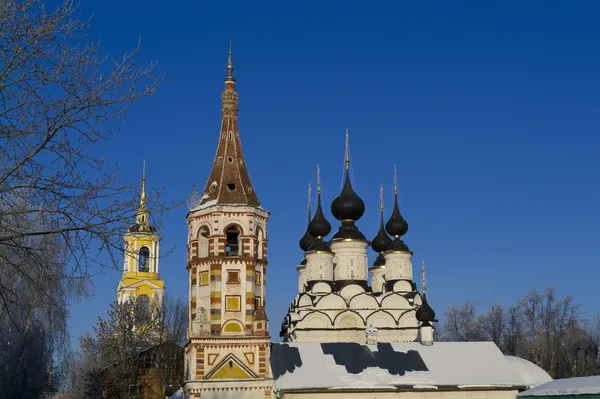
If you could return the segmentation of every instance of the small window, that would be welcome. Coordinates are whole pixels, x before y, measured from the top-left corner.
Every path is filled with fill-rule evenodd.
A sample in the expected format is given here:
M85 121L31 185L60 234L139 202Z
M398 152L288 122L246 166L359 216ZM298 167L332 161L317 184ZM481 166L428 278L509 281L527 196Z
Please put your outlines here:
M239 227L234 225L229 227L226 231L226 255L231 257L241 255L239 250L240 246L239 240L240 236L240 231Z
M262 276L261 272L257 271L256 270L255 277L255 285L257 286L261 286L262 284Z
M149 272L149 262L150 252L148 248L144 246L139 251L138 256L139 254L138 271L141 272Z
M241 297L239 296L226 296L226 311L240 311L240 305Z
M227 273L227 283L232 284L239 284L241 283L240 278L240 271L238 270L228 270Z
M203 271L205 272L200 272L200 286L205 286L209 284L209 272L207 271Z
M254 300L254 309L257 310L261 305L261 298L259 297L255 297Z
M236 187L236 185L232 183L228 183L230 184L227 184L227 188L231 191L234 191Z
M229 158L228 156L228 161L231 162L233 162L233 158L230 156Z
M142 324L146 324L150 322L151 316L151 303L150 299L147 295L143 294L138 296L135 302L135 318L138 323Z

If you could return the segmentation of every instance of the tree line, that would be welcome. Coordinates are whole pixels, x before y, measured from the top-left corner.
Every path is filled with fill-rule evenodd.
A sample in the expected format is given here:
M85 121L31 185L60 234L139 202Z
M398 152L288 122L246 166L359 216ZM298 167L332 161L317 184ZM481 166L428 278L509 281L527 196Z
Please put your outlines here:
M534 289L527 292L512 305L506 308L499 304L493 305L486 313L478 314L476 304L469 300L460 306L453 304L448 307L442 322L438 324L436 333L437 341L493 341L505 355L519 356L532 362L548 372L554 378L564 378L595 375L600 375L600 319L597 315L593 320L585 319L580 305L576 304L572 296L558 298L555 287L550 287L542 292Z
M38 398L45 392L57 391L68 375L72 356L67 325L70 301L93 293L93 276L107 267L119 269L123 258L122 238L137 208L136 185L119 180L116 166L107 162L97 149L99 143L115 138L131 104L156 92L163 78L155 70L155 63L138 64L139 43L129 52L117 57L106 55L90 37L91 19L83 17L77 1L10 0L0 2L0 397ZM149 195L154 215L166 208L156 192Z

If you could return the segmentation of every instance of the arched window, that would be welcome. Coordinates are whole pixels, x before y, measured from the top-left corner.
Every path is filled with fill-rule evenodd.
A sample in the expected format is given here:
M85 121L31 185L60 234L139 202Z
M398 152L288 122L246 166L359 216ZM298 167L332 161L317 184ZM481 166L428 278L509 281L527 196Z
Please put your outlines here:
M149 264L150 252L148 248L144 246L144 247L140 248L138 255L139 259L138 266L138 271L141 272L148 272L149 270Z
M137 297L135 304L135 319L138 323L142 324L146 324L150 322L151 318L151 303L150 299L147 295L143 294Z
M263 249L264 233L262 229L258 228L257 230L256 255L259 259L263 259L264 255L263 254Z
M240 256L240 245L239 241L241 232L239 227L235 225L231 225L233 226L228 227L226 231L226 256L234 257L235 256Z
M200 228L198 236L198 257L203 258L204 258L208 257L209 249L209 243L208 238L209 234L209 230L207 226L204 226Z

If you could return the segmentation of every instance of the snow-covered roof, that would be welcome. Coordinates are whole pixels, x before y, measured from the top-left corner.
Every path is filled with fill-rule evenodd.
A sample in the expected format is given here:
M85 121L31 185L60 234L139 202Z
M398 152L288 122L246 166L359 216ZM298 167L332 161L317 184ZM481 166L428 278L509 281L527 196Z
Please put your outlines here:
M321 343L303 342L301 343L272 343L271 362L276 388L281 390L326 389L396 388L403 387L415 388L450 387L464 388L473 387L508 387L523 388L529 387L493 342L440 342L430 346L424 346L417 342L393 343L380 343L376 345L366 345L358 343Z
M526 382L528 386L533 387L549 382L553 380L551 376L544 370L538 366L531 362L522 358L514 356L505 356L514 369L522 378Z
M600 394L600 376L593 376L591 377L580 377L554 380L523 392L518 395L520 396L556 396L579 395L591 395Z

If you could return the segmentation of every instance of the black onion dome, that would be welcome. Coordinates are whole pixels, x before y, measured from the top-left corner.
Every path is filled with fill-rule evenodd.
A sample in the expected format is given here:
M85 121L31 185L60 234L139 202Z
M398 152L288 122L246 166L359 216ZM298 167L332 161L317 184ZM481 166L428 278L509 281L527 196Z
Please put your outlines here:
M348 220L357 221L365 213L365 206L364 202L355 192L352 187L350 182L348 170L346 170L345 182L341 192L334 200L331 205L331 211L333 215L337 220L342 221Z
M318 204L317 209L313 218L309 224L308 229L309 234L316 238L323 237L327 236L331 231L331 225L326 219L322 211L321 205L320 192L318 195Z
M435 313L433 309L431 308L427 302L426 298L426 294L423 294L423 299L422 303L420 307L416 312L416 318L418 321L425 322L435 322Z
M331 250L328 244L325 242L321 240L316 240L314 244L309 248L309 251L314 251L331 252Z
M395 239L387 246L386 251L409 251L409 249L405 243L401 240L399 239Z
M404 235L408 230L408 224L405 219L401 215L399 210L398 203L397 195L396 193L394 203L394 208L392 214L390 218L386 224L386 229L387 233L394 237L399 237Z
M300 239L299 244L301 249L305 252L307 252L312 244L315 242L315 238L309 233L308 226L307 229L303 237Z
M378 233L372 241L371 244L372 249L376 252L379 253L386 251L388 247L392 241L391 239L385 231L383 223L383 217L380 222L380 227Z
M312 244L314 244L315 240L315 237L311 235L309 231L310 219L310 212L309 210L308 217L308 222L306 231L303 237L300 239L299 244L301 249L305 252L307 252Z
M373 264L373 267L384 266L386 264L384 256L381 254L379 254Z

